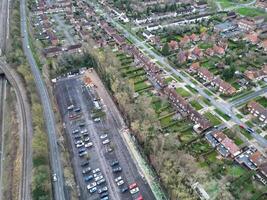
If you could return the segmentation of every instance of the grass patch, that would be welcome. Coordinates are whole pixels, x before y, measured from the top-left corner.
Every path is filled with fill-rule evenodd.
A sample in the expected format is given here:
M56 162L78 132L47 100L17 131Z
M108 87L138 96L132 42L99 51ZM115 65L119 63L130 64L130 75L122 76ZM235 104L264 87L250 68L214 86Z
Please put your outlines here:
M201 110L203 107L203 106L199 104L196 100L192 100L190 103L192 106L193 107L197 110Z
M208 89L204 89L204 91L207 95L212 96L213 95Z
M179 94L183 97L190 97L191 96L189 92L182 88L176 88L176 92Z
M185 85L185 87L191 91L191 92L195 94L199 92L194 88L189 85Z
M221 124L222 122L218 117L209 112L205 113L204 112L204 116L208 119L209 119L211 123L215 126Z
M246 7L242 8L238 8L236 11L241 15L250 17L263 16L267 16L267 15L264 10L262 10L257 8L253 8Z
M215 111L217 113L227 121L230 120L230 117L224 113L220 110L216 108Z

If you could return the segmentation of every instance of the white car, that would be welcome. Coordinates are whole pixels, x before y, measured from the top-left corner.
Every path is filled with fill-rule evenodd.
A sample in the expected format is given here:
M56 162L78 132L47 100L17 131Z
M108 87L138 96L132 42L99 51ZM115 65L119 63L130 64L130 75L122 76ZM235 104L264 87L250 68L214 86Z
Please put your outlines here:
M115 182L119 182L118 181L122 180L122 177L120 176L116 178L115 177Z
M124 184L124 182L125 181L121 180L117 182L118 187L119 186Z
M104 139L107 138L108 135L106 134L103 135L102 136L101 134L100 139Z
M54 173L52 176L53 182L56 182L57 180L57 175Z
M91 139L89 137L85 137L84 140L84 142L87 142Z
M79 140L75 141L75 143L76 145L80 143L84 143L83 142L82 140Z
M85 146L84 145L83 141L82 143L79 143L75 146L78 148L83 147L81 146Z
M101 171L99 170L101 169L97 168L93 170L92 173L94 174Z
M96 122L100 122L100 118L96 118L92 121Z
M86 129L82 130L81 131L82 135L83 133L87 133L89 131Z
M109 141L111 140L107 139L103 141L102 144L105 145L111 142Z
M95 181L98 181L102 179L104 177L101 175L96 177L95 176Z
M131 190L130 191L131 194L135 194L135 193L139 192L139 188L137 187Z
M94 178L102 175L102 173L101 172L93 174L93 176Z
M91 142L87 143L86 142L85 147L88 148L93 146L93 143Z
M89 190L97 185L96 182L93 182L87 185L87 189Z

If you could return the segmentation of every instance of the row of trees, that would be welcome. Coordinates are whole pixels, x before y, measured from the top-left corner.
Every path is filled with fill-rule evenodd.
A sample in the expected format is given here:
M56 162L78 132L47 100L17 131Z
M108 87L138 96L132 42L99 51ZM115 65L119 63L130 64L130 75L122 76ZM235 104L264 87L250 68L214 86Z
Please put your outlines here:
M26 85L27 90L29 98L31 102L32 115L33 123L33 129L34 133L32 141L33 157L33 164L32 189L32 198L40 200L51 199L51 192L50 171L48 153L48 143L44 125L43 117L43 113L39 97L36 91L33 77L22 50L22 45L20 31L20 13L19 15L20 0L15 0L13 6L11 16L10 28L11 40L11 44L6 55L8 63L14 67L22 77Z

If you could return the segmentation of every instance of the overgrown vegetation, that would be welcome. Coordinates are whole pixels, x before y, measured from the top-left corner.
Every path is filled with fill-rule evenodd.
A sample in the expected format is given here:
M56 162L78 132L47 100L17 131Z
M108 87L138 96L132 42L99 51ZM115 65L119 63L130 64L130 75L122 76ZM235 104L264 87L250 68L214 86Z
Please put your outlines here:
M45 132L44 122L43 117L43 112L39 97L36 90L33 77L22 50L22 44L20 32L20 16L19 12L20 2L16 0L13 5L11 16L10 30L11 36L11 44L7 54L7 60L12 67L16 68L18 72L24 80L31 103L31 108L33 119L33 127L34 133L32 141L33 157L33 161L32 192L32 199L51 199L51 191L50 172L48 152L48 145L47 136Z

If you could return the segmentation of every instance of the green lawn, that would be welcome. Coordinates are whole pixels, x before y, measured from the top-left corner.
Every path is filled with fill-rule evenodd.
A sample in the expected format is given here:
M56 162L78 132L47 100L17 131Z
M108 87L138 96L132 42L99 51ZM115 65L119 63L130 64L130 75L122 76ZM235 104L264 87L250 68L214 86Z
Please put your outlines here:
M260 9L256 8L243 7L245 8L238 8L236 11L241 15L250 17L261 16L267 16L267 14L265 13L266 12Z
M169 77L164 80L168 83L169 83L173 81L174 79L171 77Z
M200 110L204 107L200 105L196 100L192 100L190 103L192 106L193 107L197 110Z
M256 101L264 107L267 108L267 98L265 97L261 97L256 100Z
M177 93L181 95L183 97L190 97L191 96L189 92L182 88L176 88Z
M217 113L227 121L230 120L230 117L224 113L220 110L216 108L215 111Z
M191 92L195 94L199 92L194 88L189 85L185 85L185 87L191 91Z
M140 82L136 84L134 84L134 88L135 92L137 92L145 89L151 87L151 85L146 83L147 82Z
M213 95L208 89L204 89L204 91L207 95L212 96Z
M215 126L221 124L222 122L218 117L209 112L205 113L204 112L204 116L208 119L209 119L211 123Z

